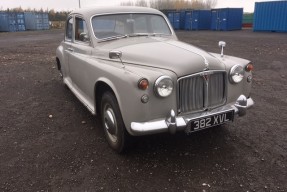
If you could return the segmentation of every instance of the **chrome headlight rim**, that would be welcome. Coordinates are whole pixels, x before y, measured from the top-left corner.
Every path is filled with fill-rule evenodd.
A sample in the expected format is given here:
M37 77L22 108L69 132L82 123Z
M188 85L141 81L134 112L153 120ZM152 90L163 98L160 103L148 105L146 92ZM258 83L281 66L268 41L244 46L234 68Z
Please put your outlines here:
M170 96L172 93L174 88L174 84L172 78L168 76L164 75L156 79L154 86L154 91L157 96L163 98ZM165 80L165 79L171 82L172 88L170 92L166 95L161 95L158 91L158 87L160 83L164 80Z
M238 84L238 83L242 82L242 81L244 78L244 72L245 72L243 67L240 65L235 65L230 69L229 76L230 82L234 84ZM237 74L237 78L236 76Z

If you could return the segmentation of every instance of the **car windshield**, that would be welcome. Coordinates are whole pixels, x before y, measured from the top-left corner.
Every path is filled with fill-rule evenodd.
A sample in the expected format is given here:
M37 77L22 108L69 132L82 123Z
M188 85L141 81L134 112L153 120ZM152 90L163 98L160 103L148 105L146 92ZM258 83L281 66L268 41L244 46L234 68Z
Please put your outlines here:
M137 13L139 14L118 14L108 15L94 16L92 19L92 25L95 36L99 39L104 40L116 39L126 37L142 36L155 35L171 35L171 31L166 21L163 17L159 15Z

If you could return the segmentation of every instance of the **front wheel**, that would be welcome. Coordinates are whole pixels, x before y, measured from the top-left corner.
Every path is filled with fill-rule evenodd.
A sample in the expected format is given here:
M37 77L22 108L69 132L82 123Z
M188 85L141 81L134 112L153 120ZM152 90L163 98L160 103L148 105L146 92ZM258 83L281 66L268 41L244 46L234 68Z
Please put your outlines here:
M125 128L116 98L115 97L111 92L105 92L102 97L101 104L101 115L102 125L104 129L105 135L110 147L114 150L119 153L123 152L126 149L127 145L127 137L129 136Z

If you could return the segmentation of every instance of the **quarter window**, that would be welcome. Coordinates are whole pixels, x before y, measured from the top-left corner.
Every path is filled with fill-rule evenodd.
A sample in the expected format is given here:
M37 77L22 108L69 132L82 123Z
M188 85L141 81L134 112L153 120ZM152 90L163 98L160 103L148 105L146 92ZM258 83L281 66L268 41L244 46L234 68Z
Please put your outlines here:
M87 27L85 20L81 19L83 18L77 18L76 16L75 25L75 39L76 41L87 42L89 41L89 39Z
M69 18L67 22L66 33L66 38L70 40L72 39L73 27L73 18L71 18L73 17Z

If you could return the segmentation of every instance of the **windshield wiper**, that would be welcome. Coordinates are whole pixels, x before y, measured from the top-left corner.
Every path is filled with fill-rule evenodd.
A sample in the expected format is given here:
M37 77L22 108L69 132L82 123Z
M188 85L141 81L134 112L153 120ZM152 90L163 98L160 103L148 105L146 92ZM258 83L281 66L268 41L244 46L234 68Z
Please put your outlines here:
M158 33L131 33L133 34L128 34L128 37L132 37L143 36L170 36L170 34Z
M148 33L134 33L126 35L129 37L133 37L144 36L150 36L150 34Z
M114 40L125 38L129 37L127 36L129 35L120 35L116 36L113 36L104 38L99 40L99 44L101 42L104 42Z
M170 34L158 33L132 33L130 34L120 35L108 37L104 38L99 40L99 43L102 42L110 41L129 37L134 37L149 36L170 36Z
M159 33L153 33L149 35L153 36L170 36L172 34Z

